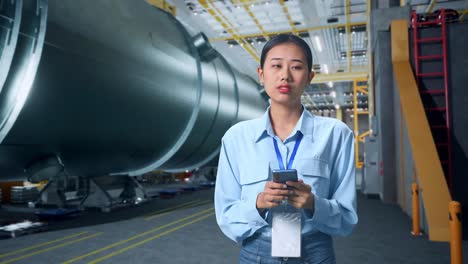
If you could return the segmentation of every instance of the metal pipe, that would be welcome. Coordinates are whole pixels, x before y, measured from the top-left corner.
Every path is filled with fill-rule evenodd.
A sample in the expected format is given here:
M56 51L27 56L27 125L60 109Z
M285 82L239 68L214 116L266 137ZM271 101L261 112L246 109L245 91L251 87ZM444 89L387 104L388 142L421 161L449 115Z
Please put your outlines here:
M29 94L21 93L24 85L15 85L7 80L0 95L0 113L7 112L10 106L18 110L18 114L10 128L0 142L0 179L26 179L29 175L24 172L24 168L54 157L62 163L69 174L74 176L137 175L156 169L184 170L202 166L219 153L221 137L228 128L237 122L262 115L267 105L260 95L257 82L231 67L223 57L211 48L206 37L200 35L192 37L172 15L153 7L144 1L118 0L113 1L73 0L49 1L28 1L23 10L23 17L30 18L21 22L21 32L8 76L11 80L22 69L30 70L32 78ZM6 91L26 97L24 105L17 101L9 101Z

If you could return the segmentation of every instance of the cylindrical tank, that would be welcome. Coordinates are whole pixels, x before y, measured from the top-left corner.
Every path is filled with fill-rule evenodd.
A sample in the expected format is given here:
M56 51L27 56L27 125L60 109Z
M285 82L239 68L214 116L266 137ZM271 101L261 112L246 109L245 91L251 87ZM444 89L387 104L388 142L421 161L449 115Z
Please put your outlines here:
M172 15L151 6L143 0L50 0L24 1L23 6L20 32L26 17L37 17L37 7L46 2L43 12L47 11L44 42L35 44L41 46L42 53L32 85L21 94L27 99L23 106L17 101L6 103L4 91L0 91L0 114L6 111L8 105L14 105L22 111L8 119L11 127L0 127L0 177L25 177L24 168L35 161L48 156L57 156L69 174L85 176L96 176L108 174L138 175L157 168L161 169L182 170L200 167L218 154L221 137L228 128L236 122L260 116L266 108L266 103L261 97L255 81L233 69L224 58L212 50L205 37L201 35L191 37ZM11 68L27 65L31 59L23 56L16 61L16 50ZM13 94L18 91L20 85L7 88ZM19 34L17 49L23 42Z

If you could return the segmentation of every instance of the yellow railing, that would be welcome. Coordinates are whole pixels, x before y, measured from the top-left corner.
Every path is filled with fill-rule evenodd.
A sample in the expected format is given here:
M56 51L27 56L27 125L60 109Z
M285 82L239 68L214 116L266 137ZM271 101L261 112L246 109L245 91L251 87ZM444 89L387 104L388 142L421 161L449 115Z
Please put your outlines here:
M363 168L364 162L360 160L359 155L359 143L364 142L364 138L370 134L370 131L367 131L359 135L359 115L368 115L369 113L368 111L358 110L358 92L368 95L367 84L367 79L355 79L353 82L353 102L354 122L354 126L355 148L355 160L356 168ZM358 83L363 83L365 81L366 85L361 85Z

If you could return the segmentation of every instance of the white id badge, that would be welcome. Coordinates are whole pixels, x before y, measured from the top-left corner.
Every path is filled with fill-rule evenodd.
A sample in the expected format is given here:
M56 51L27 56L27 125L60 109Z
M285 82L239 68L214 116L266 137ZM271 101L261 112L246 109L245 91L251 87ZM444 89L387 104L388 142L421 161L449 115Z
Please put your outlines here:
M272 216L272 253L271 251L273 257L301 257L301 214L299 213L274 212Z

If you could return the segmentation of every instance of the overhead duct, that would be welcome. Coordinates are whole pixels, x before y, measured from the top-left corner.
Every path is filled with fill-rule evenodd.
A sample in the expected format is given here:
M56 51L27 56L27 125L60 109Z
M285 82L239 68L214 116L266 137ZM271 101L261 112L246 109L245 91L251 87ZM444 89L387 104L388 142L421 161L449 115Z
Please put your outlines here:
M24 168L33 162L48 157L57 157L70 175L89 176L112 175L137 175L156 169L184 170L199 167L218 155L222 135L231 126L240 121L260 116L266 108L266 102L261 98L257 82L232 68L222 56L213 56L216 52L206 42L196 47L193 39L178 21L169 14L151 6L144 1L124 0L103 1L85 0L40 0L23 2L19 0L1 2L5 5L12 3L7 10L13 20L9 30L0 31L0 43L3 47L0 59L1 71L0 76L6 76L0 95L0 180L27 178ZM14 49L14 54L9 67L6 54ZM16 33L18 41L14 46L15 30L19 26L20 34ZM5 33L12 35L8 43Z

